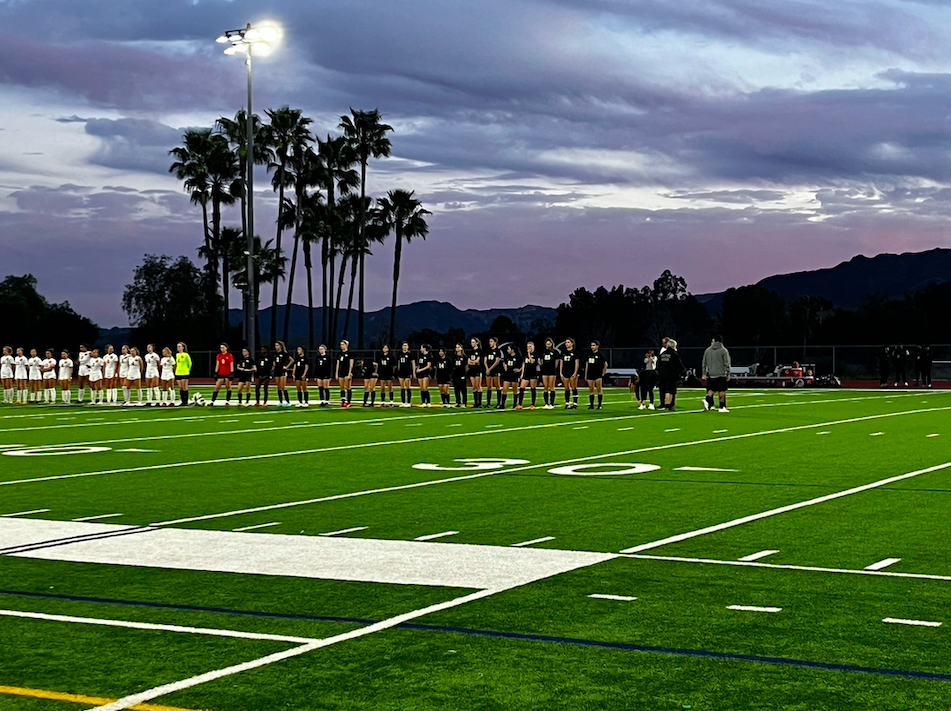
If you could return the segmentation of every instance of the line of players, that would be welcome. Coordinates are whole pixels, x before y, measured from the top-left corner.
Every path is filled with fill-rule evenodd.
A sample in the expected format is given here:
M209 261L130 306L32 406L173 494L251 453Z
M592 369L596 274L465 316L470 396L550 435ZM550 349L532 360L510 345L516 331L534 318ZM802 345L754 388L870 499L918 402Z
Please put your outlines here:
M221 345L215 368L216 383L211 403L216 402L222 387L226 387L226 402L230 403L233 379L237 381L238 405L250 406L252 383L254 387L255 406L267 406L271 384L277 388L279 406L290 407L289 380L296 387L298 408L310 406L309 381L314 379L318 388L317 406L328 407L331 400L331 381L336 380L339 385L341 407L351 407L353 394L352 385L355 376L364 382L363 407L376 407L378 389L381 407L411 407L413 402L413 380L418 383L421 407L432 407L431 387L439 391L442 407L468 407L470 385L475 408L492 408L493 392L496 396L495 409L506 409L511 392L513 409L523 409L527 390L530 396L528 409L535 409L539 384L543 390L544 409L554 409L556 402L556 381L561 380L566 409L578 409L578 381L583 377L587 383L589 394L589 409L601 409L603 402L603 378L609 366L597 341L592 341L588 355L583 357L571 337L557 347L552 339L546 339L544 350L537 351L533 342L527 343L525 355L514 343L501 343L493 336L484 350L479 338L472 338L468 353L459 342L452 351L423 344L415 355L406 341L395 354L387 344L376 359L356 360L350 351L348 340L341 341L338 353L332 357L325 345L321 345L312 363L302 346L291 353L280 340L273 349L264 346L255 359L245 347L236 362L225 344ZM395 402L396 383L400 393L400 402Z
M188 402L188 379L192 364L185 343L177 343L175 356L167 346L159 355L154 344L149 344L143 354L136 347L122 346L118 355L110 344L102 350L80 345L76 363L72 359L68 351L62 350L60 360L55 359L52 350L45 350L45 358L40 358L34 348L26 357L23 348L17 348L14 356L11 346L4 346L0 358L0 378L3 388L3 402L7 404L56 403L59 390L61 402L71 404L75 370L77 389L77 404L83 404L88 386L91 404L119 404L119 390L121 386L124 405L132 404L132 392L136 391L139 404L173 405L176 401L174 390L177 385L182 405ZM147 394L143 399L143 385Z

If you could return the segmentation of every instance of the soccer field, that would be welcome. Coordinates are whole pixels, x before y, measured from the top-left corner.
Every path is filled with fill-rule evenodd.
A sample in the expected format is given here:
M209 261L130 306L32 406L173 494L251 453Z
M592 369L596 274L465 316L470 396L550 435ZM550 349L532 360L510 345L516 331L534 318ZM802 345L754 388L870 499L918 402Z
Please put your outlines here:
M608 389L603 411L538 410L215 408L4 407L0 419L0 710L133 709L248 711L339 709L692 709L901 710L951 708L951 391L734 391L728 413L702 412L699 391L680 391L677 413L638 411L626 390Z

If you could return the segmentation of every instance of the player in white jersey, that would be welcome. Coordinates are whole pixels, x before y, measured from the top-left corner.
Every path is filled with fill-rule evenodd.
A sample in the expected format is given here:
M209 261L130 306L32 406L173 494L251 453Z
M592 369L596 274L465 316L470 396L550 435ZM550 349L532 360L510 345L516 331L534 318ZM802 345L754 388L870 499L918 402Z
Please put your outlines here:
M103 384L107 403L117 404L117 399L118 393L117 388L119 355L115 354L113 345L107 345L102 359L104 363Z
M130 351L129 367L127 375L128 388L130 392L129 400L126 404L131 404L131 391L134 387L137 391L138 403L142 404L143 401L142 396L141 381L143 366L143 362L136 347L132 347Z
M17 398L16 400L17 404L28 404L29 385L28 374L28 359L24 354L23 348L17 348L14 360L14 378L16 382Z
M149 405L159 402L160 398L159 391L159 371L160 355L156 353L154 344L148 344L146 353L143 358L145 366L145 373L144 377L146 389L146 398Z
M61 358L58 363L58 378L60 389L61 399L63 403L68 404L71 402L71 387L72 375L74 364L70 357L68 352L64 350L61 354Z
M174 388L175 382L175 359L172 355L170 348L165 347L162 352L162 357L160 361L161 371L160 377L161 385L161 406L174 406L175 402Z
M41 362L41 369L43 381L43 403L56 403L56 361L51 350L45 351L45 357Z
M40 398L40 392L42 388L42 373L40 368L42 360L38 355L36 349L31 349L28 361L29 399L30 402L39 402Z
M121 354L119 357L119 370L118 377L123 391L124 405L129 405L131 398L128 380L128 376L129 362L131 358L129 347L126 345L121 346Z
M90 359L87 361L88 373L88 380L91 391L91 404L104 404L103 377L103 368L104 364L98 349L93 349Z
M78 393L77 402L81 404L84 399L86 386L88 382L88 362L91 356L86 345L82 343L79 347L78 362Z
M14 376L14 358L11 346L4 346L0 358L0 382L2 382L4 404L13 404L15 391Z

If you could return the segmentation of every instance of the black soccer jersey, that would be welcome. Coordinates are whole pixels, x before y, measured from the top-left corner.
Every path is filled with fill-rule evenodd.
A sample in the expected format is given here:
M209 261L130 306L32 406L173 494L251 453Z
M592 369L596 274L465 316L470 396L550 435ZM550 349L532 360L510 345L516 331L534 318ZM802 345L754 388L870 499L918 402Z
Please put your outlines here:
M396 363L396 358L391 354L385 354L380 356L378 363L378 375L381 380L393 380Z
M476 376L484 372L483 354L480 349L473 349L468 357L468 368L470 376Z
M371 360L364 360L362 366L361 375L364 380L377 379L379 376L378 367L378 363Z
M570 351L566 350L561 359L563 364L562 367L562 372L565 378L570 378L576 374L579 367L579 357L576 351Z
M560 354L553 350L548 350L540 357L540 370L542 375L551 376L555 376L557 373L557 363L560 358Z
M272 376L276 378L282 377L286 377L288 368L293 362L290 354L283 351L282 352L273 354L272 363L273 363Z
M322 355L318 354L315 360L314 377L319 380L328 380L332 378L332 368L333 362L328 354Z
M293 375L295 380L304 380L308 374L308 362L306 356L296 356L293 362Z
M466 368L468 361L468 357L464 354L460 355L453 355L451 359L451 366L452 376L455 378L464 378L466 374Z
M434 363L435 375L438 384L447 384L451 382L452 364L448 358L437 358Z
M408 379L412 377L413 373L413 358L411 353L407 352L401 352L397 357L397 377L404 379Z
M273 363L272 358L268 355L262 355L264 354L258 356L256 363L256 375L260 378L270 378L272 373Z
M521 369L523 365L523 360L520 356L514 355L507 355L503 362L504 366L500 374L503 379L507 381L514 382L519 378Z
M249 381L253 375L253 369L255 366L255 362L253 358L249 356L249 357L240 359L236 365L236 370L239 381Z
M418 378L426 378L433 377L433 358L431 354L426 354L420 353L416 359L416 374Z
M501 360L499 351L496 349L491 349L486 352L485 359L485 371L488 376L493 377L499 377L500 363Z
M341 352L336 358L336 377L339 379L344 379L352 376L353 370L352 355L348 352Z
M540 363L540 359L536 354L526 355L523 365L522 379L527 380L537 379L538 377Z
M606 358L599 352L593 352L588 355L585 365L585 380L595 380L603 378L604 368L606 364Z

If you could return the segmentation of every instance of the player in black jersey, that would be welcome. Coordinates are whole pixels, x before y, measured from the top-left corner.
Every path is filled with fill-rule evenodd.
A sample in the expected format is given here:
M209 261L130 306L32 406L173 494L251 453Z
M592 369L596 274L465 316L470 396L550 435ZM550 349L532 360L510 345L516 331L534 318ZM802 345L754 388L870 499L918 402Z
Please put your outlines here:
M436 382L440 392L442 407L451 407L449 392L452 379L451 374L452 365L445 348L439 348L436 359L433 364Z
M554 340L548 337L545 342L545 350L540 359L540 370L544 393L545 409L553 409L555 404L556 394L555 387L559 368L560 354L555 348Z
M368 358L358 362L358 370L364 382L363 407L371 407L375 406L376 398L376 388L379 377L379 364L371 358Z
M378 370L380 389L381 406L393 406L393 380L395 376L396 358L391 352L389 345L385 344L382 347L382 354L379 359L378 364ZM387 404L386 397L389 392L389 401Z
M474 407L479 409L482 405L482 385L484 370L482 347L480 339L473 337L470 341L470 345L472 349L468 357L467 364L467 371L473 391L474 401Z
M466 371L469 360L464 351L463 345L460 343L455 344L455 351L451 359L451 377L454 390L455 402L455 407L467 407Z
M319 407L328 407L330 403L330 387L333 374L333 362L330 356L326 345L322 344L318 346L318 354L315 359L314 368L314 376L318 387Z
M291 367L297 391L297 407L309 407L309 395L307 387L307 379L309 372L309 364L306 352L303 346L298 346L293 357L293 362Z
M273 365L273 363L268 346L262 346L258 357L255 363L255 392L256 398L255 407L262 407L261 394L261 386L264 385L264 395L263 406L266 406L268 401L268 393Z
M431 354L431 346L428 344L421 344L419 353L414 364L414 375L419 382L421 407L431 407L431 396L429 392L429 383L430 379L433 375L433 366L434 360Z
M585 379L587 383L589 392L589 404L588 409L595 409L595 396L597 396L597 409L602 410L603 394L603 378L608 368L608 364L604 356L600 351L600 342L595 340L591 342L590 346L591 350L586 360L585 367Z
M341 407L350 407L352 400L352 381L354 365L354 360L349 350L349 341L343 339L340 343L340 352L336 358L336 369L335 376L338 381L340 389Z
M537 395L537 386L541 361L535 352L534 342L530 341L526 345L526 355L524 361L520 386L518 394L518 404L521 408L524 404L524 396L526 387L530 387L531 393L531 400L530 409L535 410Z
M404 341L401 345L401 351L397 357L396 374L399 382L401 393L401 407L411 407L412 403L412 390L411 388L414 368L413 357L410 351L408 342Z
M560 370L560 376L565 389L565 409L577 409L578 393L578 381L580 369L580 357L576 347L576 342L572 337L565 340L565 350L562 354Z
M509 390L513 392L513 409L522 409L518 396L518 385L520 381L524 361L515 345L510 343L504 347L505 354L501 361L501 372L500 377L502 388L496 409L505 409Z
M246 394L247 398L246 405L250 405L251 383L254 377L255 363L248 348L242 348L241 356L236 365L236 369L238 384L237 394L238 396L238 404L242 405L242 393Z
M285 345L282 341L276 341L272 364L272 377L278 390L279 406L291 406L287 389L287 385L288 369L292 367L293 360Z
M490 336L488 349L485 354L484 359L485 374L487 395L485 408L491 408L492 392L495 391L497 398L501 395L501 385L500 376L502 355L499 350L498 345L498 339Z

